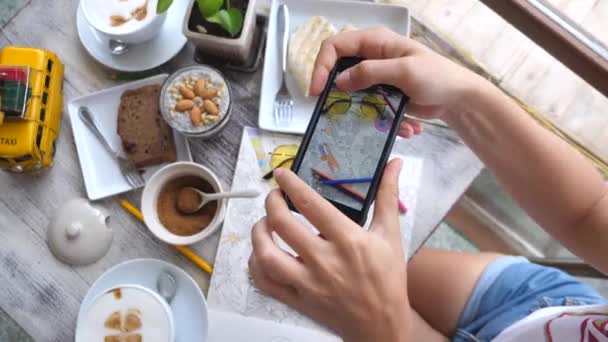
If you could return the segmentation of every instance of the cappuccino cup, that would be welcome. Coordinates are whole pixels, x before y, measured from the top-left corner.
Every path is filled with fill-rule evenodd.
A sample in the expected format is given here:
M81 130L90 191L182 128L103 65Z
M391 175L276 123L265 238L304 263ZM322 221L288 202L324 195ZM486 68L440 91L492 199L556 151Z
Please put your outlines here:
M175 334L173 317L169 306L163 298L155 292L142 286L129 284L112 287L95 298L83 316L79 318L75 341L80 342L102 341L109 342L174 342Z
M81 6L86 20L97 32L101 36L129 44L139 44L152 39L158 35L165 21L167 12L158 15L156 11L158 0L81 0Z

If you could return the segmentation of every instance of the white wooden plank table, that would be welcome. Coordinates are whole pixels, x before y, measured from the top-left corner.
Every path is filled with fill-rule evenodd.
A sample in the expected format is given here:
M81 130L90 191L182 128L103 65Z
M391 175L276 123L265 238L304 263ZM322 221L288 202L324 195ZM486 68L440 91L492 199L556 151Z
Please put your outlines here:
M120 207L114 198L99 201L95 203L111 214L110 224L114 231L114 239L109 253L97 263L84 267L70 267L55 260L46 246L46 227L59 205L73 198L86 196L66 106L70 99L116 84L109 76L110 72L91 59L79 43L74 21L78 0L32 0L9 22L0 29L0 46L17 45L46 48L57 53L66 66L64 85L64 113L55 164L51 171L38 175L15 175L0 171L0 306L37 341L72 341L79 304L88 288L100 274L113 265L129 259L147 257L163 259L182 267L206 290L209 282L209 277L171 247L156 240L147 230ZM411 140L411 154L425 159L422 187L418 197L416 222L410 254L422 245L481 169L481 164L450 130L429 127L425 136ZM245 74L227 71L226 75L231 83L234 101L232 120L218 138L211 141L190 140L195 161L207 166L217 174L227 188L231 183L243 125L256 126L257 118L261 73ZM192 63L193 47L187 46L175 59L162 68L168 72ZM197 248L206 260L213 262L219 233ZM141 190L119 197L125 198L138 205Z

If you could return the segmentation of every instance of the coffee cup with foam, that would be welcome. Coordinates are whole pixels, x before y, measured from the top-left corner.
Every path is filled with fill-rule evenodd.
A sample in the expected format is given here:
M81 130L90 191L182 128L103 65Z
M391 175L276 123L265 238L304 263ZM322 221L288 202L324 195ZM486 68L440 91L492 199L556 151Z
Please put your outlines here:
M166 301L155 292L142 286L129 284L112 287L95 298L79 322L76 333L75 342L103 341L108 342L174 342L175 329L172 312Z
M158 35L165 21L167 12L158 15L156 11L158 0L81 0L81 6L85 17L88 23L102 36L111 39L130 44L139 44L152 39Z

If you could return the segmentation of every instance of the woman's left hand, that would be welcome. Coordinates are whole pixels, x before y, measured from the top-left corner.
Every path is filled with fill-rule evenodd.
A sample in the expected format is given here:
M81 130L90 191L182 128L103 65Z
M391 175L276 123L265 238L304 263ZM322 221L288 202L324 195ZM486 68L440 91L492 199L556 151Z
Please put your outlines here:
M253 252L249 261L250 272L256 286L267 294L289 305L334 330L346 341L406 341L410 336L411 314L407 291L406 264L402 247L398 207L398 180L402 161L393 159L386 167L377 196L373 220L370 230L366 231L339 211L289 170L279 169L275 170L275 177L282 191L287 195L294 205L321 233L322 237L316 235L291 213L280 191L276 190L269 194L266 201L267 216L255 225L252 232ZM299 255L293 256L279 248L272 235L273 231Z

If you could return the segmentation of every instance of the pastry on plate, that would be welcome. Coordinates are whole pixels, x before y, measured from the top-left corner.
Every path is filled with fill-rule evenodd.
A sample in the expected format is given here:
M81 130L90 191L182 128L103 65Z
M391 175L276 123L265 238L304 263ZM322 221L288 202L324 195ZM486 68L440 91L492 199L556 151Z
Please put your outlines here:
M325 18L321 16L315 16L296 28L296 30L291 34L288 51L288 70L294 78L301 92L305 97L309 97L309 91L311 83L314 64L322 43L326 39L338 33L337 29ZM356 30L358 29L348 22L339 32L344 32Z
M314 16L304 23L297 27L290 37L288 52L288 69L290 73L294 78L303 95L309 97L309 92L314 64L321 45L324 40L332 36L338 32L334 26L325 18L321 16Z

